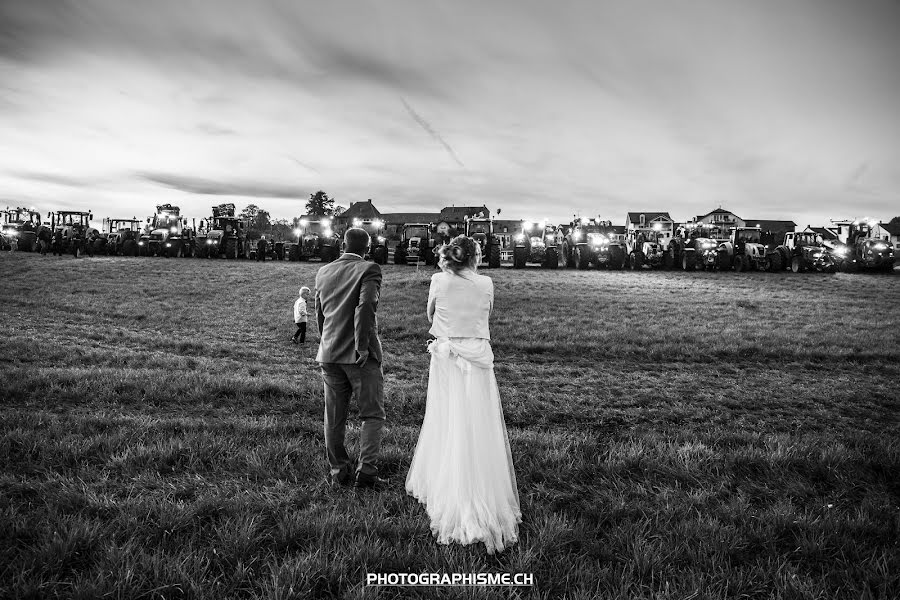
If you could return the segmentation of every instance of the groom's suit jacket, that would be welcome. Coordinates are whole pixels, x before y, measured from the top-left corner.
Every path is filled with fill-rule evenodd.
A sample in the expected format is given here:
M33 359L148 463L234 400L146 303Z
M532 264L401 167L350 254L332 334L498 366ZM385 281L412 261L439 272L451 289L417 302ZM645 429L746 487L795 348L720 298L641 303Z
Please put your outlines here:
M316 361L320 363L334 363L351 364L356 362L360 351L368 350L370 358L382 363L382 347L378 335L376 314L383 274L378 264L366 261L357 255L345 253L340 258L320 268L316 276L315 307L320 340Z

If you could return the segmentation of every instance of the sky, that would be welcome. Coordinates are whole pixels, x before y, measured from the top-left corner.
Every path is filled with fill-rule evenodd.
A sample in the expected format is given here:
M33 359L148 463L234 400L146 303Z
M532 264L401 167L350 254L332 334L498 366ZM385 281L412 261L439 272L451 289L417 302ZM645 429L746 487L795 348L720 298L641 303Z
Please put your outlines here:
M626 211L667 211L679 221L723 207L745 218L791 219L801 226L861 215L887 220L900 213L900 0L583 0L331 0L327 2L208 0L0 0L0 205L34 205L40 210L90 210L100 217L149 217L158 203L175 203L189 216L205 217L215 203L256 204L278 218L299 217L310 194L323 189L342 206L370 198L382 212L436 211L448 205L484 205L506 217L568 221L576 214L624 222Z

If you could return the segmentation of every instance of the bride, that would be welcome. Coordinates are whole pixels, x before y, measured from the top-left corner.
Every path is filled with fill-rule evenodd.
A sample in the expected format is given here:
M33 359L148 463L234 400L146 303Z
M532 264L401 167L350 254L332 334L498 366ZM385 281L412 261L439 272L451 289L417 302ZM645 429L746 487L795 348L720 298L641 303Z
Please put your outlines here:
M493 304L493 281L475 272L481 259L480 245L470 238L459 235L439 250L441 271L432 277L427 307L433 340L428 347L431 357L425 416L406 482L406 491L423 504L431 520L431 528L440 544L456 542L466 545L482 541L490 555L517 542L521 514L515 474L494 369L488 322Z

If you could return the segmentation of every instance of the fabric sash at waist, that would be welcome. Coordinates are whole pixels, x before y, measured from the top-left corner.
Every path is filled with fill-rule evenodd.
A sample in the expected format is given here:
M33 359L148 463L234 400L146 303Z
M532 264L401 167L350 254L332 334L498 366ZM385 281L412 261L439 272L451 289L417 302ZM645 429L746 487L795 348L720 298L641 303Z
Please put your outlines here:
M489 369L493 367L494 356L489 340L480 338L453 338L441 337L428 343L428 351L434 356L441 358L455 358L457 364L463 372L469 372L472 366L483 369Z

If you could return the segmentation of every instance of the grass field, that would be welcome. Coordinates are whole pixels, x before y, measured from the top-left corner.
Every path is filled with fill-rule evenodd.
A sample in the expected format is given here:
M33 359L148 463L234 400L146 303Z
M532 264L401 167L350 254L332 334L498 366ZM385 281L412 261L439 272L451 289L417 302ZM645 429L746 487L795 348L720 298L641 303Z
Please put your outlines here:
M312 285L318 264L149 259L45 257L7 252L0 256L0 313L4 327L0 363L0 597L158 598L423 597L650 598L898 598L900 588L900 275L493 271L497 297L491 325L500 384L524 514L519 544L501 555L487 556L482 547L437 546L423 509L403 492L403 483L423 415L428 361L424 308L431 270L386 266L379 320L385 351L387 425L382 464L392 486L379 494L330 489L325 483L321 382L314 362L316 327L306 348L290 345L292 304L300 284ZM531 589L366 588L366 572L533 572L537 585Z

